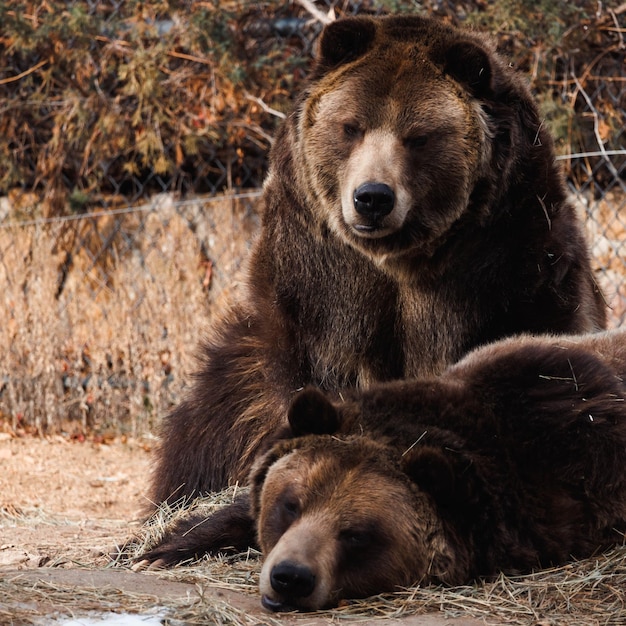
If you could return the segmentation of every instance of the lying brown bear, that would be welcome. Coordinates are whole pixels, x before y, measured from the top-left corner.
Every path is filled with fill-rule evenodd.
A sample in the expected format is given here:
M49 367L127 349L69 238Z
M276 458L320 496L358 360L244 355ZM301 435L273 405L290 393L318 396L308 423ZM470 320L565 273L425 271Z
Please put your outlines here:
M178 524L161 545L143 557L143 564L168 565L203 553L258 544L265 555L260 584L264 605L272 610L317 609L334 604L341 598L360 597L419 583L460 584L499 572L518 573L592 555L595 551L623 541L626 523L626 330L582 337L508 339L475 351L438 378L383 384L334 405L319 391L310 387L297 396L290 409L286 438L257 460L251 475L251 491L206 520L194 516Z

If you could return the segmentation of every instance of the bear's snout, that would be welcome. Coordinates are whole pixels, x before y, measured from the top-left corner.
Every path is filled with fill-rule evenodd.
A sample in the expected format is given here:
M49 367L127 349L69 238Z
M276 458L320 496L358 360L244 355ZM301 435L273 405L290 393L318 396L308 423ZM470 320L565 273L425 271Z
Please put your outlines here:
M290 560L283 560L272 567L269 578L271 587L277 593L277 599L263 593L262 603L265 608L275 612L280 612L301 609L306 609L301 601L305 598L309 598L315 589L316 577L314 573L309 567Z
M408 165L404 157L405 151L401 139L395 131L380 128L366 131L361 141L353 149L343 168L338 172L341 210L341 216L347 229L339 228L337 232L343 236L348 233L350 242L382 239L401 231L412 207L418 200L413 189L409 185L411 178L407 173ZM382 253L387 252L386 242L380 245ZM372 245L366 244L369 250Z
M367 182L359 186L354 192L354 207L358 214L373 221L372 227L382 218L389 214L393 210L395 203L395 194L393 190L389 185L382 183ZM356 228L366 228L366 226L361 224Z
M290 561L281 561L272 568L270 576L271 585L274 590L284 596L305 598L309 596L313 591L315 587L315 575L309 567Z

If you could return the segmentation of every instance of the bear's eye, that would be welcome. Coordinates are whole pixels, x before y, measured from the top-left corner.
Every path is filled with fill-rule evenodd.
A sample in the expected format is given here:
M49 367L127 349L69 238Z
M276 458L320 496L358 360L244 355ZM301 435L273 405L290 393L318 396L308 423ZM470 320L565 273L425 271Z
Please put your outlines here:
M413 150L419 149L425 146L428 140L427 135L416 135L418 136L407 137L404 141L405 146L410 149Z
M362 529L347 529L342 531L341 531L339 536L340 540L345 547L349 549L363 549L373 543L373 535L370 531Z
M297 500L293 498L286 498L282 503L282 507L285 517L291 520L296 519L299 515L300 509L299 504Z
M344 136L349 139L357 139L361 137L363 133L359 126L355 124L345 123L343 127Z

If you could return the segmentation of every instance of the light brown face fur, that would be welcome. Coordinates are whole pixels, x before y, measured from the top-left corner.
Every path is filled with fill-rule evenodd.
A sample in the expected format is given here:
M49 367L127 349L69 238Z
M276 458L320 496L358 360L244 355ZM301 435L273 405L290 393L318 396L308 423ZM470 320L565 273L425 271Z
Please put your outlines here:
M275 611L294 609L315 610L336 604L339 599L363 597L430 579L439 557L448 550L438 518L429 497L418 491L400 471L386 448L364 438L349 438L345 442L329 436L315 436L298 440L284 448L285 455L271 461L263 483L257 485L258 529L259 542L266 557L261 573L260 588L264 606Z
M456 221L466 212L475 183L485 173L491 154L491 139L487 116L474 98L429 59L426 50L417 43L394 42L383 48L376 47L355 61L330 72L314 85L301 113L299 126L303 182L312 197L321 203L326 221L334 232L350 244L368 253L377 261L404 254L431 255ZM393 208L388 214L372 217L356 210L355 195L363 184L387 185L394 197Z

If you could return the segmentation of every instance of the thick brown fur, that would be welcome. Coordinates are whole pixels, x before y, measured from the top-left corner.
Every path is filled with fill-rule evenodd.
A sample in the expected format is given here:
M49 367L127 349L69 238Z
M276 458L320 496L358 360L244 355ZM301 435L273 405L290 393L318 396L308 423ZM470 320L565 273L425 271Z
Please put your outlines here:
M322 608L342 598L367 595L418 583L462 584L503 571L512 575L585 557L624 540L626 520L626 330L583 336L521 337L504 340L476 350L438 377L380 384L334 404L318 389L308 388L295 397L280 441L258 459L250 476L251 492L209 520L189 519L171 532L161 545L142 558L163 565L228 546L260 545L266 557L260 581L265 606L273 610Z
M276 139L265 189L265 209L261 232L249 263L246 296L226 315L202 349L201 365L187 399L164 420L153 480L153 503L200 495L245 478L254 458L282 424L293 393L309 383L331 392L346 388L364 388L374 382L436 374L478 345L521 332L583 333L604 327L604 306L593 282L586 245L554 158L552 143L524 81L494 51L489 39L427 18L403 17L343 19L325 28L312 78ZM371 196L359 192L372 183L387 192L387 211L362 212Z

